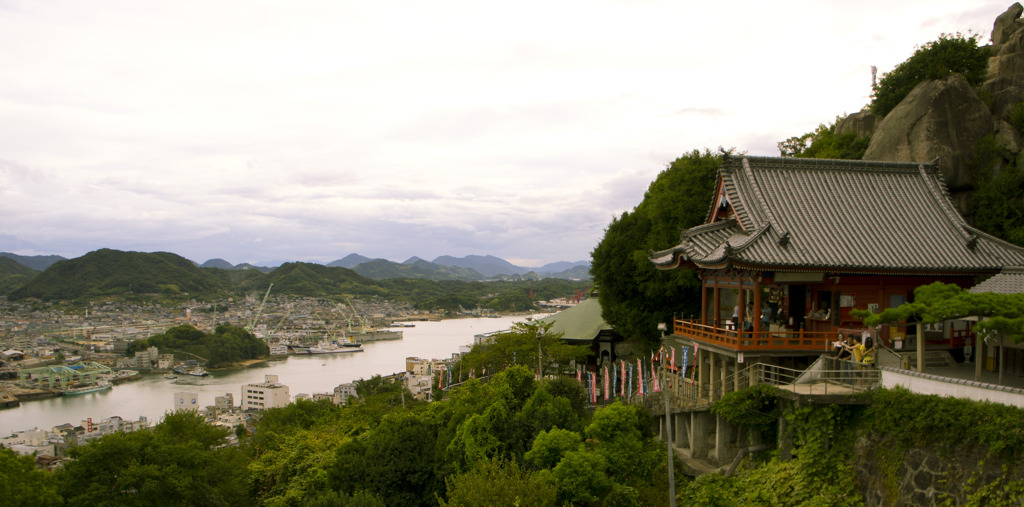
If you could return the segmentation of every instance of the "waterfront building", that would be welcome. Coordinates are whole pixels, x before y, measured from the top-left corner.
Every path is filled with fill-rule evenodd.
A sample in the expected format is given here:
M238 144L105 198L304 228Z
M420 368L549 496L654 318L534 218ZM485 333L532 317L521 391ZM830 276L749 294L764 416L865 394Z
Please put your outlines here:
M263 410L269 408L274 408L287 406L291 401L288 387L278 382L278 375L266 375L264 383L257 383L244 385L241 390L241 408L243 411L248 410Z
M172 407L172 411L189 410L197 411L201 408L198 403L198 394L193 392L176 392L174 395L174 399Z
M356 390L355 382L351 383L347 383L336 386L333 391L333 403L337 405L346 405L348 400L350 398L358 397Z
M222 396L216 396L214 405L218 410L225 411L229 411L234 408L233 397L233 393L226 393Z

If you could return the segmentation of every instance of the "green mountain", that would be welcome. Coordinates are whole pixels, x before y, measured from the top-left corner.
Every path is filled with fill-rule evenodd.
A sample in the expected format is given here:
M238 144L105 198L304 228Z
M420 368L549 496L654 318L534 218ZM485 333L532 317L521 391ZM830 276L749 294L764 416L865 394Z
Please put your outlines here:
M4 256L0 256L0 294L8 292L17 288L24 284L38 274L35 270L14 260L14 259Z
M11 299L38 298L44 300L70 300L85 297L126 296L144 294L203 297L215 295L229 289L223 278L196 266L189 260L175 254L164 252L151 253L129 252L107 249L102 249L87 254L79 258L57 262L9 294Z
M30 268L35 271L42 271L60 260L65 260L67 259L59 255L33 256L24 256L7 252L0 252L0 257L4 257L9 258L21 264Z
M326 297L338 295L384 296L385 291L374 281L346 268L336 267L329 267L318 264L295 262L284 264L274 270L265 277L266 284L273 283L275 293L317 297ZM265 283L262 290L266 289Z
M429 262L419 259L411 263L405 263L401 264L383 259L377 259L362 263L353 268L355 272L372 279L379 280L395 278L405 278L435 280L451 280L474 281L485 279L483 275L473 269L442 265Z

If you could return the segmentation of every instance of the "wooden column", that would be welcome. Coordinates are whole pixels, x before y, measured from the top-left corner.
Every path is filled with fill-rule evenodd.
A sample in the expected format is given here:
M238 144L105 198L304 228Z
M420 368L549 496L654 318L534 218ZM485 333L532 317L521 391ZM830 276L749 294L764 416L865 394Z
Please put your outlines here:
M761 307L762 302L761 299L761 283L755 280L754 287L754 316L752 316L753 326L753 330L756 337L761 331L761 316L763 311Z

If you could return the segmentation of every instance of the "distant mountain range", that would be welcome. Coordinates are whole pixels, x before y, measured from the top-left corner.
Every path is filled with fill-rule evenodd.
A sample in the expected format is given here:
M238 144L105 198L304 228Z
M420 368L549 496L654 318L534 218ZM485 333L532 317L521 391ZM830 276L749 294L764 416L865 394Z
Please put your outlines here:
M399 264L381 259L364 262L355 267L377 276L399 273L400 277L385 279L366 276L352 269L299 262L285 263L266 274L255 268L245 269L218 259L207 261L202 268L190 260L169 252L146 253L101 249L73 259L65 259L54 263L39 273L5 256L0 256L0 295L5 295L13 301L36 299L47 301L83 301L124 298L150 300L155 297L171 300L208 300L248 294L260 294L272 285L275 294L315 297L337 297L341 295L412 302L425 308L456 311L461 307L473 308L480 305L500 311L530 308L535 300L572 296L590 282L553 278L495 284L471 280L464 282L454 278L481 278L480 274L472 269L441 265L417 259L408 264Z
M378 280L397 278L409 278L441 281L446 280L476 281L485 280L515 280L553 278L576 280L589 279L590 263L586 261L550 263L540 267L527 267L517 266L503 259L489 255L471 255L460 258L446 255L427 261L415 256L411 257L402 263L398 263L384 259L374 259L353 253L343 258L327 263L325 267L341 267L350 269L367 278ZM36 256L24 256L0 251L0 259L7 258L36 272L43 271L59 261L69 260L58 255ZM224 259L214 258L200 264L193 262L197 267L225 270L254 270L264 274L280 268L257 266L246 263L234 265ZM8 287L17 285L26 277L31 277L31 272L14 273L15 269L9 264L0 264L0 290L4 289L5 282ZM13 277L10 281L4 277Z

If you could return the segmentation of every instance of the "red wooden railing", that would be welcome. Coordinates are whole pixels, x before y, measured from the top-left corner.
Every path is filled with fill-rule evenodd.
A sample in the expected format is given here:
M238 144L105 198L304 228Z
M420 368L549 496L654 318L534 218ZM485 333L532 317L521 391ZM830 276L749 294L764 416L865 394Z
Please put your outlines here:
M766 331L735 331L703 324L695 321L676 319L674 323L674 334L704 343L712 344L738 351L778 351L782 350L827 351L831 349L832 343L838 339L836 331L815 332L800 330Z

